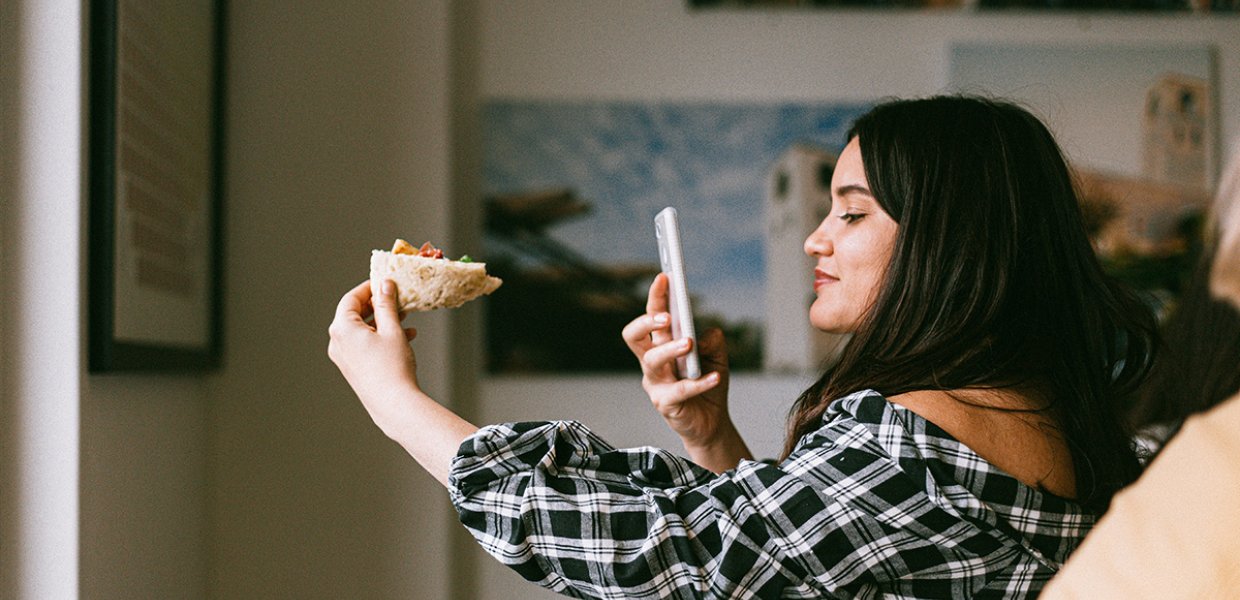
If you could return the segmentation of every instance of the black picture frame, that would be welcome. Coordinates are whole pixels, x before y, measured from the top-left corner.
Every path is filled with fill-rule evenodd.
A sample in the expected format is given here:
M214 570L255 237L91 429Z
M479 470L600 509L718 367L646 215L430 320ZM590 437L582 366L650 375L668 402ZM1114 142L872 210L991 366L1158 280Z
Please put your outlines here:
M88 226L88 371L94 373L135 371L164 372L213 370L221 364L222 321L224 89L226 3L222 0L204 0L191 7L123 0L93 0L89 3Z
M1234 16L1240 14L1240 0L686 0L687 7L696 10L721 9L738 9L782 10L793 9L818 10L901 10L987 12L1010 12L1034 14L1070 13L1095 14L1181 14Z

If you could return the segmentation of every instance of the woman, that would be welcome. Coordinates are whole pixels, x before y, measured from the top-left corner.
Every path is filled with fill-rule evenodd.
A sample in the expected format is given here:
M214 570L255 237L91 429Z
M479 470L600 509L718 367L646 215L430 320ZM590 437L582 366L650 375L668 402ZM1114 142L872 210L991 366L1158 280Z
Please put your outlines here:
M1114 507L1046 590L1046 598L1121 599L1240 598L1240 512L1236 500L1240 495L1240 394L1230 398L1188 414L1182 428L1161 451L1138 482L1117 496ZM1240 310L1240 153L1236 154L1220 189L1214 213L1218 219L1217 244L1209 276L1210 292L1234 310ZM1218 373L1235 376L1239 356L1234 353L1224 356L1232 362ZM1200 356L1201 361L1216 361L1216 356Z
M343 297L328 350L379 426L446 484L463 522L489 552L530 580L573 596L610 598L719 597L793 598L898 596L910 598L1015 597L1036 594L1079 543L1116 490L1134 480L1140 467L1117 410L1148 369L1155 327L1150 311L1103 276L1086 237L1069 172L1053 139L1040 121L1013 105L973 98L944 97L882 104L856 122L833 175L830 213L804 243L816 263L810 323L819 330L853 334L841 357L794 405L784 455L778 463L755 462L729 417L726 401L728 375L721 334L705 335L700 352L710 372L698 380L677 380L673 360L690 349L669 340L665 277L652 284L647 311L622 332L642 366L644 387L669 425L680 435L693 462L653 449L616 450L576 422L522 423L476 429L439 406L418 389L413 361L388 293L375 300L375 328L367 325L369 293L365 283Z

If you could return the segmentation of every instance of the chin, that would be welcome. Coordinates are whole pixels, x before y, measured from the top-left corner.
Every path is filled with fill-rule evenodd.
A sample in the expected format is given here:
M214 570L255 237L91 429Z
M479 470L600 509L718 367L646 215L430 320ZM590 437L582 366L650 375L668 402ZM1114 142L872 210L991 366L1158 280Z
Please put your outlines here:
M850 328L838 327L822 327L815 325L815 329L823 333L832 334L849 334L854 332L854 330Z
M852 322L845 322L839 319L817 318L813 315L810 315L810 324L816 329L822 332L833 334L848 334L854 332L856 323Z

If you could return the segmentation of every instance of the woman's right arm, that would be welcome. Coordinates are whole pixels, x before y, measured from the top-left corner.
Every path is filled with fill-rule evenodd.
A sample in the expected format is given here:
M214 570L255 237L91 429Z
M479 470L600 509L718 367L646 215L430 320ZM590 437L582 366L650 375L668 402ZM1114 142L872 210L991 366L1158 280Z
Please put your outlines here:
M637 358L643 373L642 384L654 407L681 439L690 459L717 474L737 466L741 460L750 460L754 457L730 418L727 403L729 373L725 339L720 329L712 329L700 338L699 353L706 375L697 379L677 379L674 360L689 353L692 344L689 340L673 341L670 330L670 317L668 313L668 278L660 273L650 287L646 313L629 323L622 332L625 342Z
M379 297L373 297L370 281L364 281L342 296L329 331L328 355L340 370L378 427L390 438L399 443L424 469L446 486L450 462L462 441L477 431L476 427L436 402L422 391L417 381L416 358L409 344L417 331L403 328L397 306L395 284L384 280Z

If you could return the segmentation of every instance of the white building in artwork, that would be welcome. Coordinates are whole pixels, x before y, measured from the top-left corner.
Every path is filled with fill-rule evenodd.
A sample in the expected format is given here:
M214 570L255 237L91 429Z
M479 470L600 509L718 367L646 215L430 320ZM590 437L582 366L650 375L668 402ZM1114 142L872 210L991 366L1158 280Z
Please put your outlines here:
M803 247L806 238L828 214L831 202L830 184L837 156L809 145L797 144L788 148L773 165L768 173L764 205L766 232L765 253L766 259L765 322L763 366L766 371L803 373L819 370L827 360L834 357L845 336L825 334L813 329L808 320L807 311L814 298L812 285L814 260L805 254Z
M1103 256L1126 255L1166 256L1184 252L1186 241L1181 228L1185 219L1202 214L1208 205L1215 158L1214 114L1209 83L1204 79L1177 73L1165 73L1147 89L1142 116L1141 172L1135 176L1080 169L1076 170L1084 205L1095 214L1107 215L1092 235L1095 247Z
M1203 79L1177 73L1165 73L1147 92L1142 125L1143 133L1142 176L1156 182L1200 188L1206 187L1211 175L1208 170L1213 158L1214 141L1212 118L1213 108L1208 83Z

